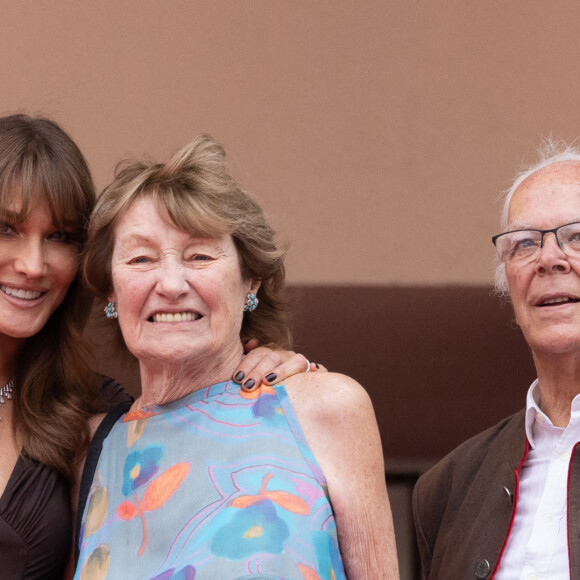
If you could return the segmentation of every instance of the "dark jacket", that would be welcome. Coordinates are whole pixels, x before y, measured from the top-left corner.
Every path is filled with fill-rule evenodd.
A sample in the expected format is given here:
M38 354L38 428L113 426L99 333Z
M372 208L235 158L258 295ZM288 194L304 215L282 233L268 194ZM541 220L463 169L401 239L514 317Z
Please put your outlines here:
M525 412L522 411L460 445L418 480L413 495L413 512L425 579L480 579L493 578L505 546L517 505L519 473L529 449L525 431ZM568 533L571 579L580 580L580 452L576 444L570 460L568 494Z

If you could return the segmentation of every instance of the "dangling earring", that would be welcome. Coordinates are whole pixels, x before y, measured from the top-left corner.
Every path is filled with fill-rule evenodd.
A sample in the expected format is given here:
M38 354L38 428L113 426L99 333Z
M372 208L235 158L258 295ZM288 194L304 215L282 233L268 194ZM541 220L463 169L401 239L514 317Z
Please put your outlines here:
M244 312L250 312L254 311L257 307L259 303L259 301L257 297L252 293L248 293L246 303L243 308Z
M108 319L116 319L118 318L118 314L115 308L115 303L110 301L105 307L104 310L105 314Z

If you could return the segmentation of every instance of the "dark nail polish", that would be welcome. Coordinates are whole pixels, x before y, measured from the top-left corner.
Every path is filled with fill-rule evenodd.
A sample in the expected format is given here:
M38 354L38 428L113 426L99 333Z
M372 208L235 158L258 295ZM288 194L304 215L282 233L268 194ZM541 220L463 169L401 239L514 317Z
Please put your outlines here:
M319 369L320 368L319 364L315 363L316 368Z
M247 389L251 389L254 387L255 383L256 382L252 379L248 379L244 384L244 387Z
M277 377L278 376L274 373L270 373L265 377L268 382L274 382Z
M234 378L237 382L241 382L244 378L245 375L244 372L240 371L234 376Z

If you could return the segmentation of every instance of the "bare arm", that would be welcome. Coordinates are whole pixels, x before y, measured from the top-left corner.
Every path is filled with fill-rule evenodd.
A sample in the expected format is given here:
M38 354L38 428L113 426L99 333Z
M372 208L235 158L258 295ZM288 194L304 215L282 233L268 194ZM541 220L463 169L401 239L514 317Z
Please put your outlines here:
M327 479L329 492L336 519L340 548L347 575L350 580L365 579L395 580L399 578L394 532L390 507L385 483L382 447L372 405L366 392L358 383L347 377L331 373L298 375L285 382L291 400L308 442Z

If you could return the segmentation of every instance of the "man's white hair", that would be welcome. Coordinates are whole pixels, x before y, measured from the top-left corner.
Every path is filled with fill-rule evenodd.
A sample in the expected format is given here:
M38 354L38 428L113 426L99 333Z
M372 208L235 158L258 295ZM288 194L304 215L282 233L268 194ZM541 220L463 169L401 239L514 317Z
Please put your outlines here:
M511 187L503 193L503 201L502 210L500 216L500 223L501 231L506 231L508 227L508 215L510 202L515 192L526 179L535 173L555 163L568 162L576 162L580 163L580 147L574 142L570 144L561 139L556 139L549 137L544 140L537 152L537 161L532 165L527 167L520 171L513 181ZM505 297L509 297L509 290L505 270L505 265L496 255L495 286L495 292L500 296Z

